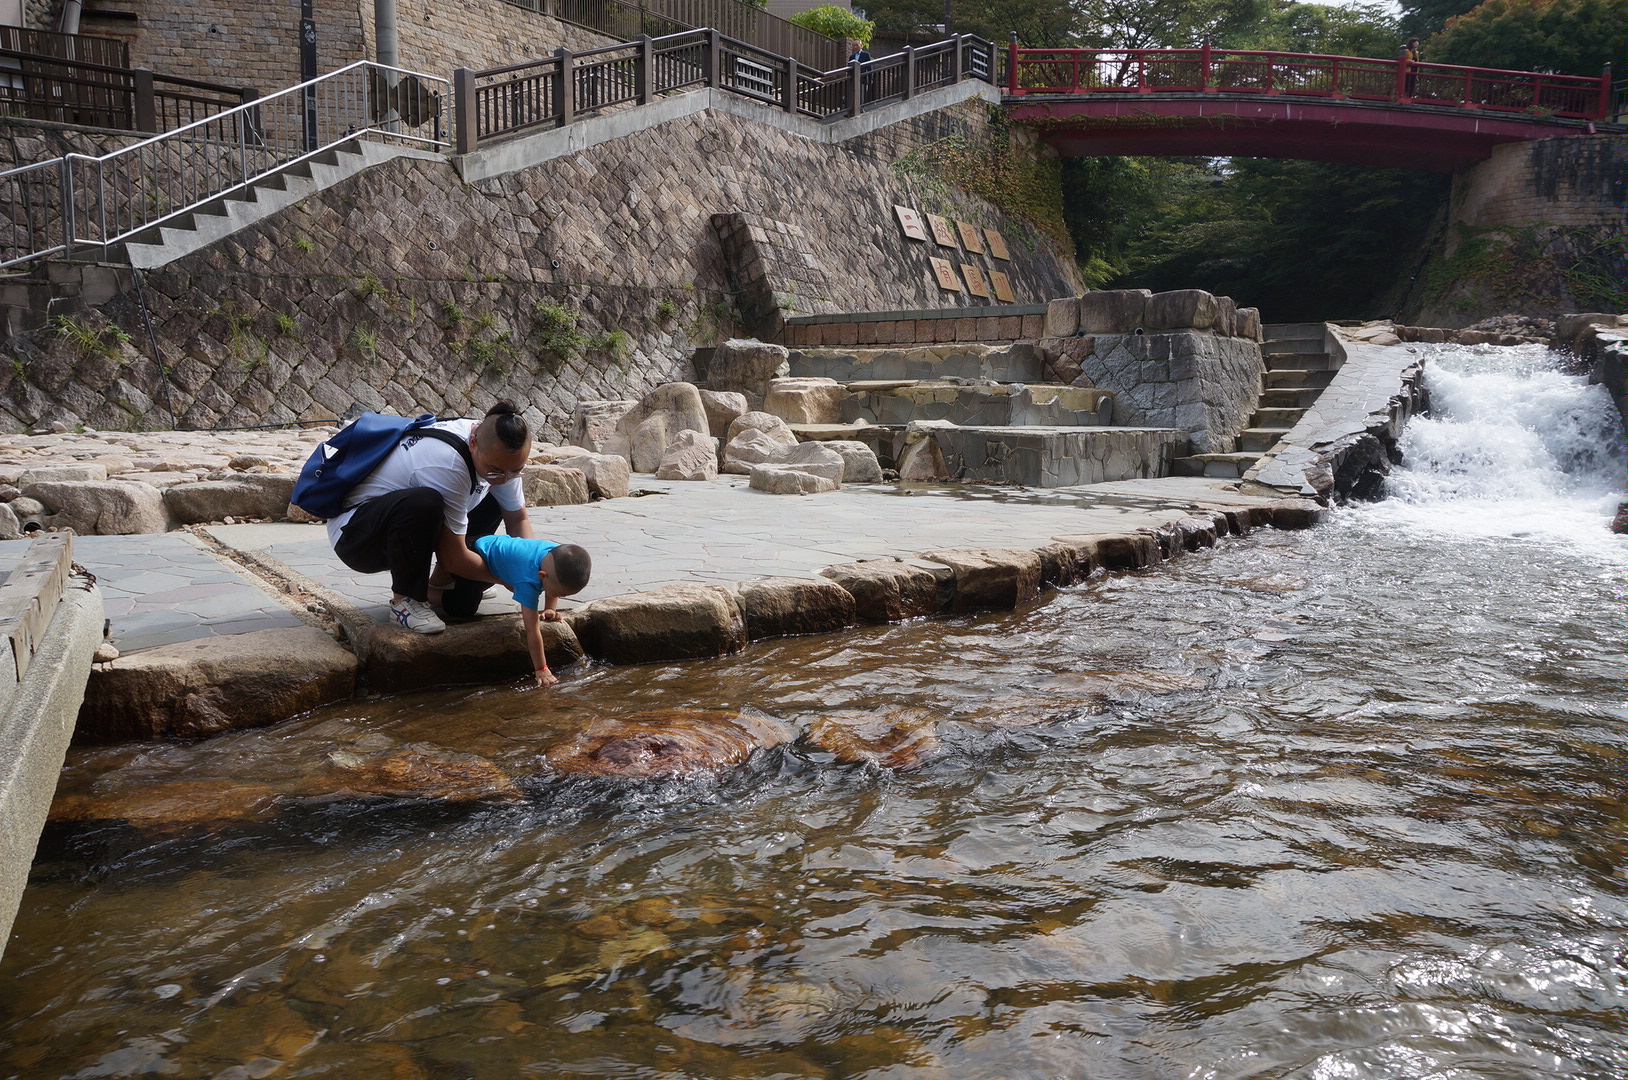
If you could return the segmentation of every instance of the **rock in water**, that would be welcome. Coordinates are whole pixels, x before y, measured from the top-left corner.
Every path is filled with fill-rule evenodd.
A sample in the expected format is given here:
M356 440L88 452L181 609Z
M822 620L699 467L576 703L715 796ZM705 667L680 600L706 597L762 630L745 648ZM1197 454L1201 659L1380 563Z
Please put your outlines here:
M900 708L883 713L841 714L820 717L810 724L806 736L810 743L833 754L844 763L870 763L886 769L902 770L916 767L936 754L940 746L937 734L937 717L923 709Z
M775 720L728 711L655 710L618 717L601 717L590 722L570 738L546 751L547 764L563 773L636 779L674 777L723 770L745 762L755 751L788 743L793 736L789 727Z
M1611 531L1618 534L1628 533L1628 502L1620 505L1611 524Z
M336 794L385 797L457 803L484 801L518 802L522 796L510 777L493 763L476 755L453 751L423 742L392 748L381 754L369 754L348 749L333 751L327 756L334 770Z

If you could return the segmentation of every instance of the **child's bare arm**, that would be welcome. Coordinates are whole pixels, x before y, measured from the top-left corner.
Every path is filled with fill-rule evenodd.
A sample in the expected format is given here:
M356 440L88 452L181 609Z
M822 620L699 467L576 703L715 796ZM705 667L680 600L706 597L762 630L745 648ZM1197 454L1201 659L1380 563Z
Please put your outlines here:
M536 609L522 607L523 627L537 685L542 686L553 685L558 681L547 665L542 638L539 613Z

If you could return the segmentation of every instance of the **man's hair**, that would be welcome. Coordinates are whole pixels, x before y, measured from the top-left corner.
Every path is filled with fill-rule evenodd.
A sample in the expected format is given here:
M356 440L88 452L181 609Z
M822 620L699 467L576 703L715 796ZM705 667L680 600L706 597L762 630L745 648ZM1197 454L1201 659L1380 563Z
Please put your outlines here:
M591 559L588 552L577 544L562 544L551 550L554 561L555 578L561 592L569 594L579 591L587 585L591 574Z
M503 399L496 402L488 411L480 426L478 438L482 438L488 430L508 452L515 452L524 448L530 440L530 429L514 401Z

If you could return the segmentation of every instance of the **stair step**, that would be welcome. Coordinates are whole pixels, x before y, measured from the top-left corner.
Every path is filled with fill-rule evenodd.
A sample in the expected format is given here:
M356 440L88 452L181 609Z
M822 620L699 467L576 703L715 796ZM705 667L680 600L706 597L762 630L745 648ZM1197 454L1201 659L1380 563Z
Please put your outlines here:
M1280 368L1264 372L1264 390L1299 388L1326 388L1332 380L1335 372L1331 369Z
M1237 438L1237 444L1240 452L1264 453L1272 448L1283 437L1288 434L1289 429L1251 427L1241 431Z
M1198 476L1218 478L1240 478L1260 457L1260 453L1244 452L1193 455L1174 459L1170 467L1170 476Z
M1310 339L1268 339L1262 343L1263 353L1278 353L1293 354L1310 353L1314 354L1326 352L1326 346L1324 340L1320 337L1314 340Z
M1306 387L1292 388L1268 388L1263 391L1259 400L1258 407L1263 409L1290 408L1303 410L1313 405L1322 392L1322 387Z
M1265 353L1264 358L1267 370L1334 370L1331 358L1325 353L1312 354L1308 353L1291 354L1287 353Z
M1304 323L1263 324L1262 331L1269 338L1313 338L1321 340L1326 332L1324 322L1308 322Z
M1261 428L1270 428L1291 429L1305 413L1305 408L1267 407L1257 409L1251 420L1251 426Z

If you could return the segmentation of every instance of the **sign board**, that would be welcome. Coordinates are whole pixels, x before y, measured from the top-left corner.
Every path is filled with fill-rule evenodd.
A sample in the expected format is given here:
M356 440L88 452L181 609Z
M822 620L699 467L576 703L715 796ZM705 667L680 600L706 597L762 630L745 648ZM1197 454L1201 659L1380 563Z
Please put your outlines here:
M977 226L967 222L957 221L957 226L962 244L967 251L979 254L984 254L984 247L981 233Z
M900 226L906 238L915 240L926 241L927 235L922 220L915 210L911 208L894 204L893 208Z
M954 267L948 260L934 257L930 259L936 280L940 287L948 291L960 292L963 287Z
M1004 261L1010 261L1011 257L1008 249L1001 234L995 230L986 228L983 233L987 242L989 254L995 258Z
M991 270L990 277L995 297L1002 302L1015 303L1016 299L1008 274Z
M939 215L928 213L927 219L935 241L940 246L952 248L958 248L959 245L956 238L955 231L949 220Z
M960 268L966 280L968 292L976 296L988 298L990 294L982 272L978 267L964 264Z

